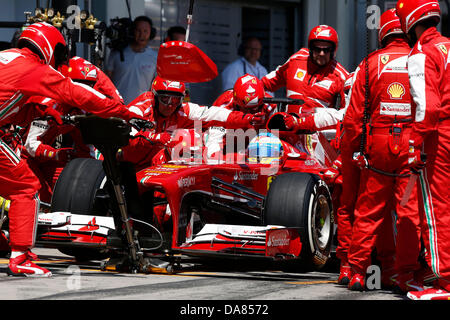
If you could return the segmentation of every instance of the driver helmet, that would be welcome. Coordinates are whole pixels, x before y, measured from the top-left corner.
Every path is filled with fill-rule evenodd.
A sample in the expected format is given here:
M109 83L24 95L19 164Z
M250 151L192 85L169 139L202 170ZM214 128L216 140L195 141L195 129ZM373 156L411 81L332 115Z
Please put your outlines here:
M62 64L67 62L68 58L68 51L65 39L57 28L45 22L37 22L39 23L34 23L24 29L18 40L17 45L18 48L27 47L40 56L41 59L45 61L45 63L55 68Z
M388 36L395 34L402 35L404 34L401 28L401 24L399 19L394 8L393 8L384 12L380 17L380 26L378 36L379 43L382 44L383 40Z
M248 113L252 113L257 111L263 103L265 92L263 84L261 80L254 76L249 74L245 74L237 79L234 86L233 91L233 100L236 106L243 112Z
M262 132L255 137L251 140L248 146L248 157L249 163L271 164L275 162L279 162L282 156L283 152L283 146L282 142L278 137L273 134L269 132Z
M184 82L166 80L157 75L153 81L151 90L159 102L160 103L167 106L179 107L182 103L185 95L186 88Z
M98 79L97 67L88 61L80 57L74 57L69 60L69 65L62 65L59 70L65 77L69 77L73 80L92 86L94 86Z
M338 38L338 34L336 30L330 26L326 25L319 25L311 29L308 38L308 47L311 51L312 46L315 41L326 41L332 43L333 47L331 54L332 59L333 57L334 59L338 48L339 39Z
M441 12L438 0L398 0L396 7L396 12L400 20L402 29L405 34L409 33L412 27L420 21L431 18L435 20L436 24L439 23L440 19Z

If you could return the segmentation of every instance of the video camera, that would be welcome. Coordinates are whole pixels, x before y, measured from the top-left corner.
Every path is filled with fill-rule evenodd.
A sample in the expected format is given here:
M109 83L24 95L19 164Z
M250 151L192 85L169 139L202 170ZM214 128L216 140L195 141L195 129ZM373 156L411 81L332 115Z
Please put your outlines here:
M32 12L24 12L26 22L0 22L0 28L4 27L9 28L16 28L20 29L12 42L13 45L24 28L36 22L46 22L53 25L60 30L66 40L71 57L76 55L76 43L83 43L94 48L88 51L90 56L88 59L101 68L105 57L105 47L119 51L123 61L123 49L133 40L133 23L131 19L127 17L110 19L111 23L108 27L105 22L100 21L86 10L63 9L63 14L59 11L53 8L42 8L38 7Z
M105 36L111 41L107 45L112 49L120 51L124 49L128 45L132 39L132 27L133 21L129 18L120 18L116 17L116 18L110 20L111 22L110 26L107 27L105 31Z

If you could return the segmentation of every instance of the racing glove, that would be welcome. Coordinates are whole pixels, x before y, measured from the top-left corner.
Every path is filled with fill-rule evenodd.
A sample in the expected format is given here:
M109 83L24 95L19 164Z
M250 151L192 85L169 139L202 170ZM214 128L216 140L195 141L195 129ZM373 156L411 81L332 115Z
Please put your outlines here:
M153 129L155 125L153 122L149 121L139 118L133 118L128 121L130 125L134 127L135 129L139 131L149 129Z
M174 147L176 145L181 141L179 140L175 140L173 139L171 134L167 133L168 132L156 133L147 131L142 133L141 132L140 136L143 136L148 140L155 144L166 146L170 148Z
M342 159L340 155L333 163L331 167L323 174L323 178L327 185L338 184L342 184L343 180L342 179L341 171L342 163Z
M317 129L314 122L314 116L313 114L309 114L304 116L297 117L291 114L287 114L289 115L285 115L284 120L286 128L290 131L292 131L296 133L300 131L306 131L308 132L317 131Z
M36 105L36 109L40 117L44 117L49 116L53 118L57 123L57 124L62 125L63 123L62 118L62 114L55 109L51 106L40 105Z
M265 121L265 116L267 115L263 112L261 112L253 114L248 113L246 114L242 114L242 112L232 112L233 117L230 115L228 119L226 127L229 128L252 128L252 127L264 125Z
M155 142L156 143L168 146L172 141L172 135L166 132L161 132L163 133L153 133L149 135L149 139Z
M41 143L36 150L35 157L39 159L43 159L50 160L66 162L70 160L72 157L74 153L74 149L72 148L64 148L56 149L48 145Z
M260 126L264 125L265 121L266 114L263 112L259 112L254 114L249 114L245 115L245 118L248 119L250 125L253 126Z
M425 167L426 157L425 153L421 153L420 147L415 146L414 140L409 140L408 164L408 165L410 169L413 173L417 173Z

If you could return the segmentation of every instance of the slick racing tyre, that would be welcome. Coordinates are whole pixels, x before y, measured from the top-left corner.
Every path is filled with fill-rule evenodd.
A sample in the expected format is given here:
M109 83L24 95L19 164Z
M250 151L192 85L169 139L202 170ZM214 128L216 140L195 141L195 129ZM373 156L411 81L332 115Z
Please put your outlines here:
M95 197L98 190L103 188L106 181L106 178L101 161L89 158L76 158L69 162L63 170L56 183L53 192L51 206L52 212L61 211L65 211L80 215L93 215ZM97 259L103 259L107 256L99 249L79 247L64 247L59 249L62 253L73 256L78 260L83 261ZM105 215L100 211L96 211L94 215Z
M299 262L307 269L319 269L323 267L329 258L332 244L334 230L333 226L334 222L331 197L328 187L318 176L307 173L294 172L280 175L271 183L266 199L263 220L264 225L278 225L288 227L294 227L298 229L302 246Z
M51 205L52 211L69 211L75 214L92 214L92 210L94 205L94 200L97 190L101 188L105 181L105 174L103 170L102 161L89 158L76 158L69 162L63 170L56 183L54 188Z

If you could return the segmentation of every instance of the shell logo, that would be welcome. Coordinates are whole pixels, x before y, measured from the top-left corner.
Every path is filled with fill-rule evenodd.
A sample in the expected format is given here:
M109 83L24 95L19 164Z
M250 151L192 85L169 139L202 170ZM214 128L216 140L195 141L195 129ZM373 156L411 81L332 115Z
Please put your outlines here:
M400 9L403 8L404 4L403 2L399 4L399 7Z
M294 75L294 79L297 80L303 81L306 75L307 71L299 68L295 71Z
M403 85L399 83L393 83L388 87L387 91L389 95L392 99L401 99L405 93L406 91Z

